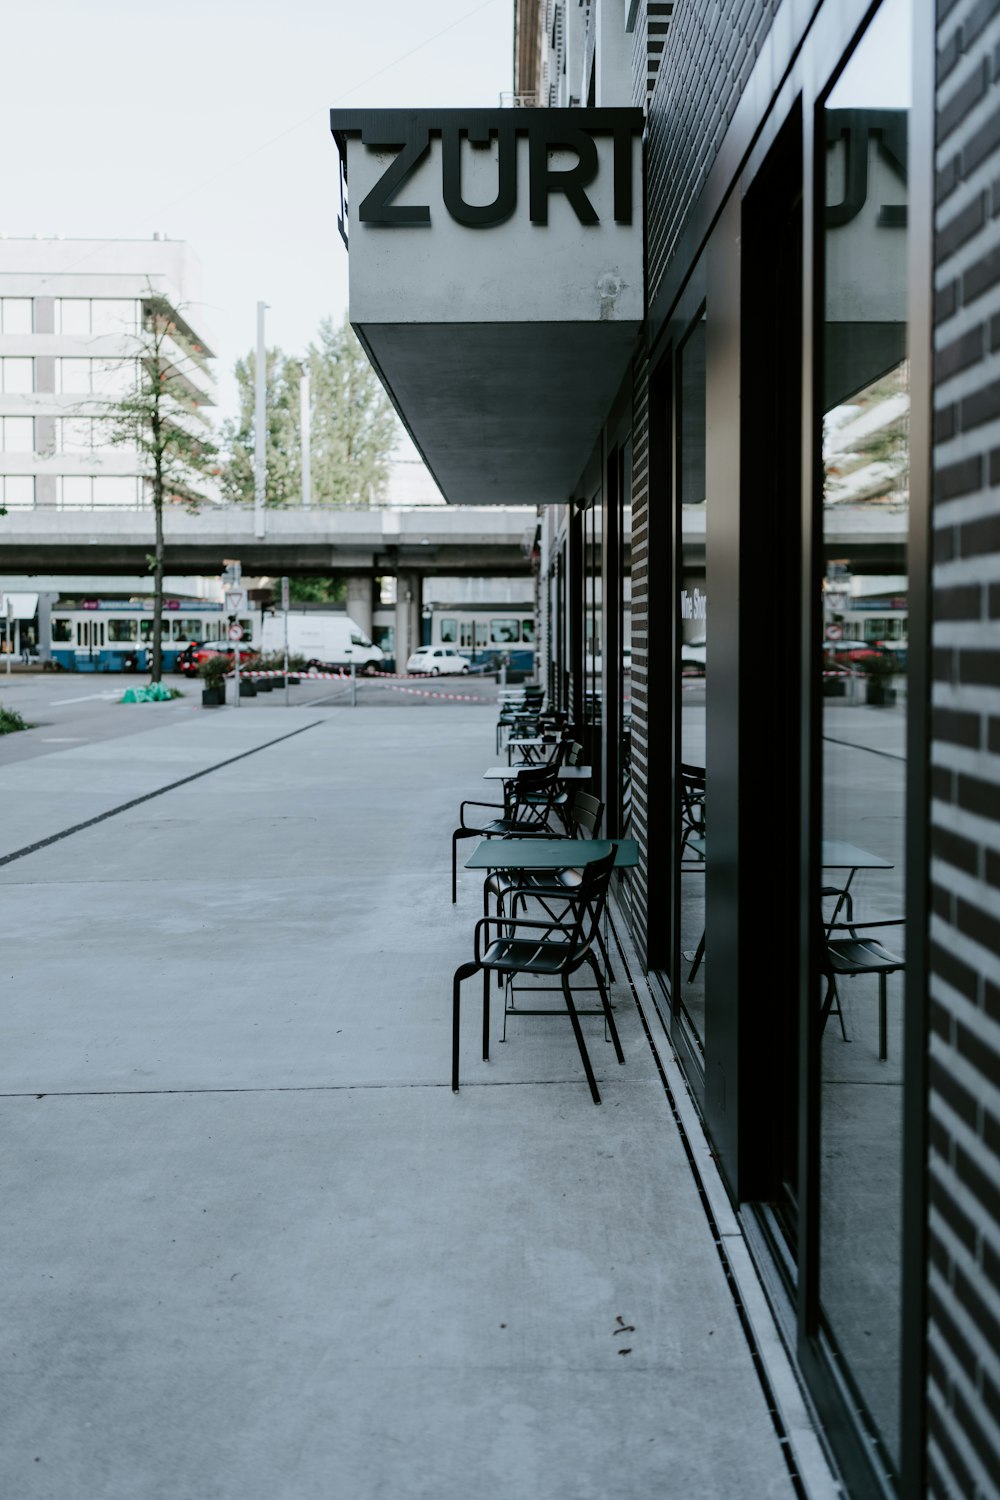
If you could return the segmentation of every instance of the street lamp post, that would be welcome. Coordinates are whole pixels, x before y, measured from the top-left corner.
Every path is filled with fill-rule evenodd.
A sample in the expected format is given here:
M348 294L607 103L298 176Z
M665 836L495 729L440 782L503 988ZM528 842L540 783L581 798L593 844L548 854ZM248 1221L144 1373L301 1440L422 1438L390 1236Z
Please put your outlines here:
M265 314L268 305L260 300L257 304L257 338L255 396L255 475L254 498L254 536L261 539L265 534L264 512L266 472L266 388L267 378L266 365Z

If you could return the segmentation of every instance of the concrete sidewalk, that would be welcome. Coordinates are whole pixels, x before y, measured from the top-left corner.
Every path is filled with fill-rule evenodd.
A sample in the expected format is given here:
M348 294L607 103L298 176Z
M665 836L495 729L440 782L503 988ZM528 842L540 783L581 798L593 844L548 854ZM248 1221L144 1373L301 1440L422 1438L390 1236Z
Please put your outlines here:
M23 1500L468 1500L791 1496L796 1492L632 991L619 982L615 995L628 1066L619 1069L597 1019L585 1023L605 1103L592 1105L568 1023L518 1020L488 1065L478 1059L478 982L468 985L461 1095L449 1091L451 972L469 953L482 887L465 873L458 907L449 905L449 838L461 796L492 796L479 776L493 755L493 714L480 707L453 706L368 714L299 710L226 711L0 770L0 798L16 820L8 851L251 748L259 752L1 867L6 1045L0 1058L3 1236L0 1493ZM797 1451L832 1494L803 1427Z

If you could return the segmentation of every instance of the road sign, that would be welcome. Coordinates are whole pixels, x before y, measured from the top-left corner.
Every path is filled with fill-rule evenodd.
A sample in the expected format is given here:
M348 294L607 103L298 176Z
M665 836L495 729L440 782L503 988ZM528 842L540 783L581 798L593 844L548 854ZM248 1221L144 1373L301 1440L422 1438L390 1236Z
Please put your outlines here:
M228 634L228 638L232 641L238 641L242 640L243 632L242 627L238 624L234 624L229 627Z
M228 614L234 616L246 607L246 598L244 590L234 589L226 589L225 600L226 610Z
M836 624L828 624L825 628L825 636L828 641L839 641L843 639L843 626Z

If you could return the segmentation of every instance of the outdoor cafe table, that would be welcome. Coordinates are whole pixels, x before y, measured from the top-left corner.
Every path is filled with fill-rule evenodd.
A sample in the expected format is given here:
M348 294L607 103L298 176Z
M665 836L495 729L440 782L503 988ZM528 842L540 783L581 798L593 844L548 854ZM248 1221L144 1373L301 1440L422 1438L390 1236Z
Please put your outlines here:
M511 838L481 841L465 862L465 868L479 870L552 870L580 867L590 862L604 857L615 847L615 868L635 867L638 862L638 845L635 839L605 840L578 839Z
M524 752L527 761L530 762L536 759L533 753L543 747L554 748L555 743L540 736L522 738L510 738L507 742L508 761L510 761L513 750L517 749ZM539 755L537 760L542 760Z
M828 926L836 922L842 909L848 902L851 884L856 873L861 869L888 870L894 868L892 863L871 852L843 840L823 839L821 849L821 864L824 869L845 869L849 872L844 888L829 893L837 896L836 904Z
M518 773L524 769L538 769L535 764L526 762L519 766L491 766L484 772L483 779L494 780L516 780ZM582 781L589 780L593 774L591 766L561 766L557 772L557 780L570 781Z

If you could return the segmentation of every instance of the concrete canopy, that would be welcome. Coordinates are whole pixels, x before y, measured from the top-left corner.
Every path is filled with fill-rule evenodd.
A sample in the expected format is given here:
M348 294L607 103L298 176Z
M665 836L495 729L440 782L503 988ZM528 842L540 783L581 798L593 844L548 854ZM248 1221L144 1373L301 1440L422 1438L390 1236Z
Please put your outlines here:
M354 325L408 431L448 502L464 504L541 504L566 501L571 495L636 346L637 324L514 324Z
M336 111L330 119L351 193L343 215L350 237L350 318L403 422L449 503L468 505L561 503L571 497L637 345L644 315L641 173L641 110Z

